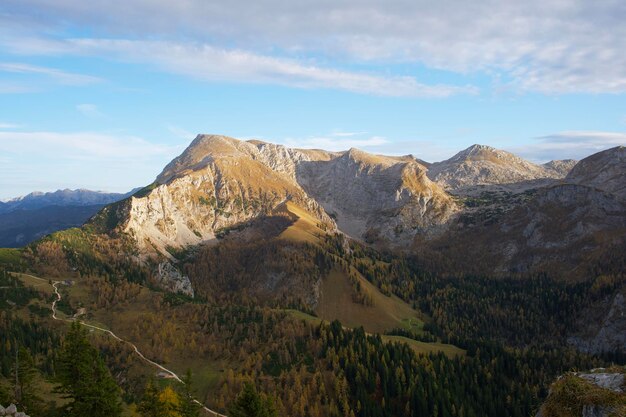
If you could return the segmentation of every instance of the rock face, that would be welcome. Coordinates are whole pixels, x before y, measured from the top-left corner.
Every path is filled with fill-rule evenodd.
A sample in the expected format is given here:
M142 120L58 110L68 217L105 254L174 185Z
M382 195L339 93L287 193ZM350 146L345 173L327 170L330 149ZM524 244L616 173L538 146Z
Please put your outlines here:
M282 163L279 171L268 164L267 159L254 144L220 136L199 135L182 154L165 167L150 190L131 197L125 204L122 216L125 231L135 237L143 251L153 248L162 253L169 247L183 247L213 239L218 232L270 214L286 201L290 201L311 213L321 222L332 225L332 221L318 204L293 180L288 164ZM294 157L308 158L306 154L299 154ZM293 163L291 158L284 159Z
M372 155L353 148L332 160L304 163L299 165L297 171L297 179L304 189L323 206L327 213L336 219L339 229L353 237L370 241L382 239L399 243L408 243L417 234L426 234L436 232L457 210L455 203L438 185L429 180L426 174L426 168L411 158L398 158Z
M621 291L610 297L606 302L591 306L589 310L580 315L583 319L579 325L582 329L574 335L568 338L568 343L576 347L579 351L595 354L600 354L604 352L626 351L626 286Z
M0 416L13 417L29 417L26 413L17 411L17 407L13 404L11 404L6 408L1 405L0 406Z
M559 178L563 178L567 176L572 169L577 163L578 161L571 159L564 160L553 160L546 163L541 166L549 170L554 171Z
M459 269L467 272L475 268L477 273L484 273L490 270L507 274L513 272L548 271L556 274L573 273L582 264L599 248L608 248L619 244L626 232L626 205L614 196L600 190L580 185L564 184L543 188L519 195L511 195L505 198L512 200L510 204L505 200L471 210L466 208L443 235L429 243L431 249L451 259L461 259Z
M473 145L449 159L441 162L431 164L428 173L429 178L442 186L447 190L460 191L474 186L512 184L545 179L564 178L563 172L571 162L554 161L547 166L537 165L516 156L508 152L483 145Z
M608 389L615 392L624 392L624 383L625 379L623 373L613 373L600 372L596 373L581 373L577 374L577 376L601 388Z
M169 261L160 262L157 268L156 279L160 287L170 292L183 294L194 298L194 291L190 279L173 266Z
M134 195L116 209L122 230L134 237L143 251L155 250L166 255L168 247L183 247L214 239L217 233L274 213L288 201L302 208L330 230L337 227L331 216L335 217L340 230L357 239L385 239L397 244L410 242L416 233L432 233L445 224L457 208L451 197L427 178L425 167L411 157L397 158L371 155L355 149L339 153L314 150L299 150L257 141L246 142L222 136L199 135L183 153L167 165L151 187Z
M618 146L592 155L580 161L570 172L565 179L568 182L598 188L611 193L615 195L622 200L626 200L626 147L622 146Z

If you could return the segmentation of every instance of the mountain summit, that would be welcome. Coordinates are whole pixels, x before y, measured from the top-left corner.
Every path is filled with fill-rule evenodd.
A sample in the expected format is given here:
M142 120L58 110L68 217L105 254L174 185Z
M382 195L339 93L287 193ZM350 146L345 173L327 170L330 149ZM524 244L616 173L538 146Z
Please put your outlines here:
M552 165L561 167L555 170L552 166L541 166L525 160L511 153L493 148L489 146L475 144L455 155L451 158L431 165L428 172L429 178L449 190L457 190L473 186L501 184L511 184L550 178L561 178L565 176L563 165L556 162Z

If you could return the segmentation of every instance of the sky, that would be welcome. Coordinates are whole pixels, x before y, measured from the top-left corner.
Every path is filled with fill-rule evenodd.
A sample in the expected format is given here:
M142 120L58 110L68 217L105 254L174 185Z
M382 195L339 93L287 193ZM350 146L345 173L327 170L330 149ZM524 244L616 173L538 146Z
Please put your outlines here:
M295 147L341 150L356 147L374 153L415 156L431 162L446 159L475 142L507 150L535 162L569 158L580 159L601 150L626 143L626 3L622 0L431 1L415 0L30 0L1 0L0 5L0 200L38 191L77 188L120 192L151 183L167 162L179 155L198 133L216 133L243 139L254 138Z

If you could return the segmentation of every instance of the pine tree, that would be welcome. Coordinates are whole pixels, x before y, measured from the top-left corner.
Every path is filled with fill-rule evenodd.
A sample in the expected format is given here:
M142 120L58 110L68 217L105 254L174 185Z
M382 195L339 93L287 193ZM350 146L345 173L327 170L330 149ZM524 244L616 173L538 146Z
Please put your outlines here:
M98 352L89 342L87 338L87 333L78 322L73 322L65 339L59 356L57 377L60 384L59 392L64 393L71 401L65 408L66 415L73 417L113 417L121 415L121 406L119 396L119 388L110 374Z
M159 398L159 392L153 380L150 380L146 386L142 399L138 407L138 411L142 417L160 417L160 410L161 410Z
M36 368L34 359L26 348L20 347L16 355L16 358L12 373L13 380L16 381L15 392L15 401L21 410L29 412L39 411L42 402L41 398L37 396L34 380L38 372Z
M239 395L234 403L229 408L228 416L233 417L276 417L279 416L271 398L259 394L255 389L251 383L245 383L241 393Z
M180 403L180 413L182 417L198 417L199 415L201 406L193 400L192 388L191 370L188 369L185 375L182 380L184 385L179 393Z

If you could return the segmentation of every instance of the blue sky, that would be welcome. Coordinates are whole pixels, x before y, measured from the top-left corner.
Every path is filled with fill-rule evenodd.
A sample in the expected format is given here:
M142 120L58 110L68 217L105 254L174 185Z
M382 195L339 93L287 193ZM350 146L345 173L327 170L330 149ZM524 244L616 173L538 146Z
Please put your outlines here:
M48 191L66 187L121 191L150 183L168 161L180 153L197 133L217 133L245 139L256 138L297 147L316 147L337 150L358 147L374 153L411 154L429 161L442 160L477 142L514 152L533 161L582 157L626 142L626 2L618 1L531 0L524 2L324 0L310 1L138 0L3 0L0 4L0 200L37 190Z

